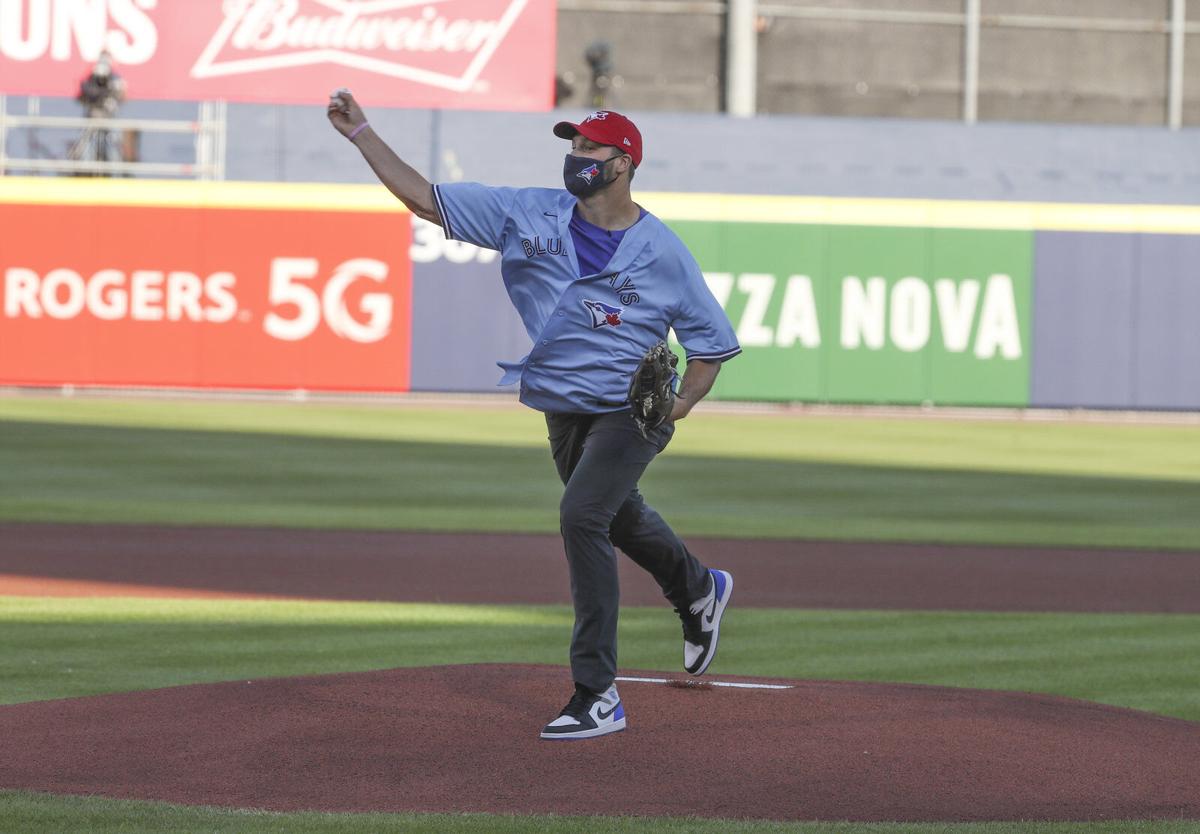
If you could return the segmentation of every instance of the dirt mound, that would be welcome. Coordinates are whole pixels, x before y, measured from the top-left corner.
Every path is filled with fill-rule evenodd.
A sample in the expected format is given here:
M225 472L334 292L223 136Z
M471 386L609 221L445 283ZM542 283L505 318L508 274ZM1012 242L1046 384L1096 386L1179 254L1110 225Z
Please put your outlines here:
M222 683L0 707L0 787L278 810L535 812L830 820L921 821L1044 819L1200 818L1200 724L1056 697L933 687L794 681L788 689L696 688L641 682L618 683L630 720L625 733L585 742L542 742L537 732L569 696L569 674L556 667L483 665L410 669L330 676Z

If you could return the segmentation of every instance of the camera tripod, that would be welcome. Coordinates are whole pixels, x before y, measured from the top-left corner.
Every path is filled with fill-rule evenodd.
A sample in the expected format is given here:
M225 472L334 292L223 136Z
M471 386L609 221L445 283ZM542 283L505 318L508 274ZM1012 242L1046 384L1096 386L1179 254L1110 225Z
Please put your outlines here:
M68 151L68 158L72 160L109 162L123 160L119 140L119 135L106 129L88 127L84 130Z

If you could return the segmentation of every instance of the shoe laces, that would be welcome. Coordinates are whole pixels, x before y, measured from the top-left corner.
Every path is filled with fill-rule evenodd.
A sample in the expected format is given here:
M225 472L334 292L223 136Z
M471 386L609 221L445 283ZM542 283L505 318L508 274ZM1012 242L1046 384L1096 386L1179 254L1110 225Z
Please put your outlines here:
M588 689L577 683L576 684L576 690L567 704L563 709L561 714L570 716L577 719L581 719L587 715L590 705L594 698L593 693Z
M684 638L689 642L698 646L702 641L701 615L714 602L716 590L714 583L708 594L696 600L686 607L678 607L674 608L682 623Z
M682 623L683 636L686 641L695 645L699 645L702 640L702 632L699 614L692 611L692 606L687 607L675 607L675 611L678 615Z

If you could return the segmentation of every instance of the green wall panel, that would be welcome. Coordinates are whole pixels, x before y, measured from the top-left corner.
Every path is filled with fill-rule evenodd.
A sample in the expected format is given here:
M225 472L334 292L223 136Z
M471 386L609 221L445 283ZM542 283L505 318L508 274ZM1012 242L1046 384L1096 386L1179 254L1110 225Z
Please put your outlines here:
M1021 406L1029 404L1032 286L1033 234L1019 231L977 231L940 229L932 231L931 275L934 280L934 348L930 352L932 367L929 401L948 404L987 404ZM952 293L943 282L954 282Z
M852 227L829 227L826 231L830 241L828 329L830 334L825 347L829 369L825 399L842 402L886 402L909 401L928 387L928 358L923 351L905 351L894 345L890 299L892 289L901 278L928 275L928 232L923 229Z
M828 401L856 403L939 403L973 405L1022 405L1028 403L1032 241L1031 232L1011 231L702 222L676 222L671 225L695 254L709 283L737 331L745 353L730 362L719 378L712 396L728 399Z

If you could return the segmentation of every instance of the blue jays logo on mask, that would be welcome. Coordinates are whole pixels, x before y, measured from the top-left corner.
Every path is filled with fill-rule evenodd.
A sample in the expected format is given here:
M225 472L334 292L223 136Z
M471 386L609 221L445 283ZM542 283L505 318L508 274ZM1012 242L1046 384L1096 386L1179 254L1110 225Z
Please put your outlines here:
M611 306L605 303L588 300L583 300L583 304L591 313L593 330L606 326L618 326L622 323L620 318L623 308Z
M594 163L578 172L576 176L585 180L590 185L595 177L599 175L600 169L597 164Z

